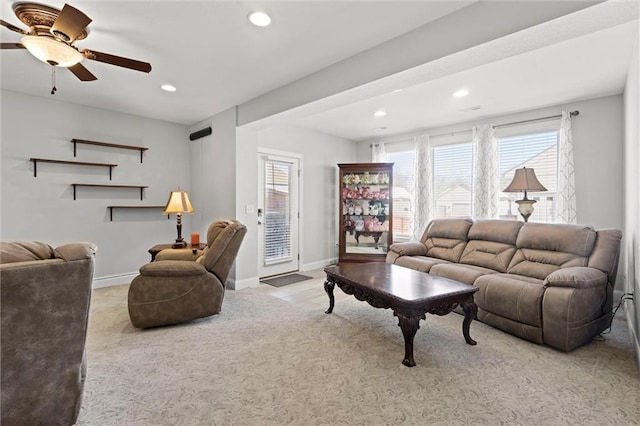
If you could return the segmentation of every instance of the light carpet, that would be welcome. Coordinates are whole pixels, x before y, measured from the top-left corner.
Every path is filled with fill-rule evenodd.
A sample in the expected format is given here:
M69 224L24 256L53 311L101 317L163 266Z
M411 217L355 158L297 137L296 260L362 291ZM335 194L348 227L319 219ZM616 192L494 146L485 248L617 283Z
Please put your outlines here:
M227 291L221 315L176 326L141 331L130 326L126 304L127 285L94 290L87 345L88 373L78 425L361 425L406 424L410 425L503 424L542 425L640 425L640 381L625 323L620 313L605 341L595 341L568 354L525 341L478 322L471 323L471 335L479 345L467 346L461 332L462 316L453 313L443 317L428 315L415 336L415 368L403 367L403 336L390 310L375 309L352 298L338 298L333 314L301 308L260 291Z

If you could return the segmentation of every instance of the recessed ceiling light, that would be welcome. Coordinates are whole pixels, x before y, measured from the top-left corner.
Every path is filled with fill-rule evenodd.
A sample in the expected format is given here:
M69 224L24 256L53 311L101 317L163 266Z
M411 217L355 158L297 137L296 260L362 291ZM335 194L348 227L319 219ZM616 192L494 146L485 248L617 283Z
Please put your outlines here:
M386 112L382 110L379 110L374 113L375 118L376 117L382 117L387 115L387 113Z
M260 27L265 27L271 24L271 20L270 16L263 12L254 12L250 14L248 18L252 24L253 24Z
M169 84L164 84L160 87L164 90L170 92L175 92L177 90L176 87L173 86Z
M468 95L470 93L465 89L461 89L457 91L452 95L455 97L464 97Z

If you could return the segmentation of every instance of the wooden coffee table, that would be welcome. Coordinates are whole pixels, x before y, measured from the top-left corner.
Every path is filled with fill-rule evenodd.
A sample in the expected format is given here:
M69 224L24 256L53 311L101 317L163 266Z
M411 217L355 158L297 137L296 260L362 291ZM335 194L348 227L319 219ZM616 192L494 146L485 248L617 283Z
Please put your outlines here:
M405 355L402 362L405 366L412 367L416 365L413 355L413 340L418 329L420 319L426 320L426 314L446 315L459 305L463 308L464 314L462 329L465 340L469 345L477 345L469 334L470 323L475 317L478 310L472 295L479 289L474 286L395 265L379 262L355 263L329 267L324 269L327 276L324 285L330 302L327 314L332 313L335 301L333 292L335 284L346 293L377 308L391 308L397 318L405 340Z

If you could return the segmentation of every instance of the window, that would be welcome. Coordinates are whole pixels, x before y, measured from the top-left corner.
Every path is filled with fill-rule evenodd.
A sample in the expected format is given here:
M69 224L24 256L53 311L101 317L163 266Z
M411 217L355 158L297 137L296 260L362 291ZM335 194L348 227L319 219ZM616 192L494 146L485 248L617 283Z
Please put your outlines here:
M471 213L472 191L472 176L473 164L471 143L459 143L455 144L437 146L433 148L434 185L435 205L435 218L469 217Z
M264 223L265 237L264 261L266 265L286 261L291 259L291 234L290 211L290 186L291 164L272 160L265 160L265 211Z
M528 198L536 200L535 209L529 220L537 222L553 222L555 218L557 177L557 161L558 131L550 131L548 132L534 133L498 138L498 153L500 185L501 189L507 188L512 179L516 169L525 167L534 169L536 177L549 192L531 192L527 194ZM520 219L515 200L523 199L524 193L505 193L501 192L499 196L499 214L501 219Z
M393 201L393 231L394 239L400 240L409 238L411 230L411 223L413 216L411 208L412 202L414 195L414 151L411 143L400 143L386 145L386 161L394 163L393 170L393 187L392 191Z

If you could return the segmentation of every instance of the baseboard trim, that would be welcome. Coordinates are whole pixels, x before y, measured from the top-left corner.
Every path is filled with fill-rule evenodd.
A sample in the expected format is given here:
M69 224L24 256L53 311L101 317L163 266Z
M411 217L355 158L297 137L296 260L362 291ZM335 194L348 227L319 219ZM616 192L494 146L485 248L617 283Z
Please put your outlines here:
M630 340L632 345L634 349L636 364L637 364L639 373L640 373L640 336L637 331L634 327L634 320L633 315L636 312L632 309L625 309L625 315L628 327Z
M307 263L302 265L300 271L300 272L304 272L314 270L321 269L329 265L338 263L337 262L337 258L330 258L332 259L327 259L315 262Z
M248 288L258 287L260 284L258 276L244 279L237 280L230 278L227 280L226 287L232 290L240 290Z
M125 284L129 284L138 274L137 272L132 272L130 273L118 274L116 275L94 278L92 285L93 289L108 287Z

